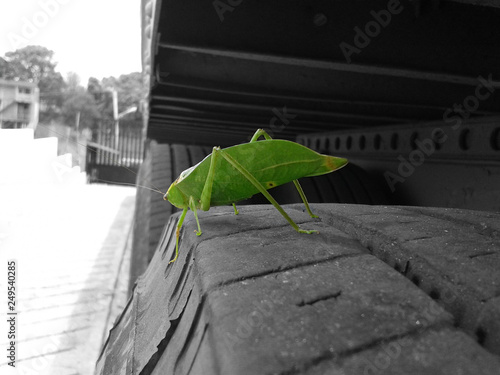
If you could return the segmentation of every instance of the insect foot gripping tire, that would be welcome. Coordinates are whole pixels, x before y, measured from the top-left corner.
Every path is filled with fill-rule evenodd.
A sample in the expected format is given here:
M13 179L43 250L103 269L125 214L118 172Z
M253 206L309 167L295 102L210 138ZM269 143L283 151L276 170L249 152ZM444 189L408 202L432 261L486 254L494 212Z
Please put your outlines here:
M500 374L500 244L500 215L466 210L333 204L314 204L310 207L321 219L311 219L303 210L303 204L283 207L301 227L320 230L319 234L298 234L271 205L241 206L239 215L234 215L232 207L219 207L199 214L204 230L202 236L195 236L196 224L192 214L187 215L180 239L180 256L174 264L168 264L175 251L175 230L178 213L171 217L148 269L138 280L131 299L110 333L97 365L97 374L353 374Z

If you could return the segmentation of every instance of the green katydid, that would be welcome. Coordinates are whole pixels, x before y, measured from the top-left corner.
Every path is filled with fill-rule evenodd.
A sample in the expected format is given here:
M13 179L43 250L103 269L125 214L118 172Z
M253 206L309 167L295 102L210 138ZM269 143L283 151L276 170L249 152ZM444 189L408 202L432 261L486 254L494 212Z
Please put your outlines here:
M257 129L250 142L222 149L214 147L212 153L199 163L182 172L178 178L172 183L164 197L173 205L183 210L177 224L176 235L176 249L175 258L168 263L174 262L178 256L180 230L189 207L193 212L198 226L197 235L202 235L197 213L198 208L207 212L211 206L227 205L232 204L236 215L239 214L234 203L251 197L259 192L263 194L283 216L297 232L311 234L319 231L300 229L297 225L266 190L293 181L296 188L310 216L317 217L311 211L304 193L297 178L316 176L326 174L339 169L348 163L346 159L320 154L302 145L287 140L274 140L262 129ZM258 141L261 136L266 139Z

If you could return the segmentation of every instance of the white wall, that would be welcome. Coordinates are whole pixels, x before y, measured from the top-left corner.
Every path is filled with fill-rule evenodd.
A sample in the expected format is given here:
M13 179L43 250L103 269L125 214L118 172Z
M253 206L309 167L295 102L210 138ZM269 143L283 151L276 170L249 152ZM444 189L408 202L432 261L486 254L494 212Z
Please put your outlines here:
M32 185L35 189L38 184L52 184L85 183L86 179L85 174L80 172L80 168L72 166L72 159L71 154L57 155L58 139L53 137L34 139L34 134L33 129L0 129L0 186L25 185Z

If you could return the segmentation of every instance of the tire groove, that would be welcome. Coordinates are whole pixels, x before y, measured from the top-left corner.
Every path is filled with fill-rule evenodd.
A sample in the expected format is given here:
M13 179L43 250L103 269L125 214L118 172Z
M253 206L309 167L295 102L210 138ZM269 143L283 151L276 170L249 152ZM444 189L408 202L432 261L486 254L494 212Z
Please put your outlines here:
M150 375L155 369L156 365L162 356L165 351L177 328L185 312L184 308L176 319L170 320L170 326L165 333L165 335L158 345L157 350L150 358L145 366L140 370L139 375ZM191 297L192 289L189 293L188 300ZM135 371L135 363L134 363L133 367L133 371ZM204 301L200 301L200 305L202 305ZM134 341L134 352L135 350L135 339ZM135 352L133 359L135 361Z
M311 299L307 300L304 300L297 304L296 305L296 306L300 307L307 306L305 305L311 306L319 302L326 301L330 299L336 299L341 296L342 292L343 291L338 291L338 292L331 294L325 295Z
M198 305L192 322L188 333L183 345L176 359L174 366L174 373L176 373L176 370L181 360L188 350L192 344L194 336L201 321L202 314L204 309L205 303L204 301L200 301ZM199 343L197 347L196 353L198 352L201 345L202 340L207 330L208 324L205 324L205 326L203 329L203 333ZM206 297L202 297L203 300ZM192 366L192 362L191 364L190 368Z
M221 289L227 286L244 281L252 280L271 275L278 274L292 270L295 270L311 266L332 262L342 259L363 256L369 255L365 253L357 253L355 254L346 254L336 255L330 258L306 262L299 264L287 267L281 267L269 270L264 271L260 273L256 273L252 275L232 279L216 284L207 290L204 294L208 294Z
M302 374L316 366L322 362L327 361L332 359L337 361L365 351L379 347L385 344L394 342L394 341L406 338L412 338L427 332L438 331L444 328L453 328L444 323L439 323L423 328L418 328L409 331L403 334L392 335L388 337L377 339L369 343L350 349L338 352L325 351L323 354L305 363L301 367L288 370L279 373L279 375L293 375Z
M202 345L208 330L208 324L205 324L202 335L200 339L200 341L196 349L196 351L193 357L193 359L187 372L187 374L190 374L192 370L194 364L199 353L201 346ZM181 358L181 356L178 357Z
M477 234L482 236L500 238L500 234L496 229L488 228L492 229L485 234L485 228L479 224L463 219L454 218L454 217L450 215L442 214L435 212L430 212L424 209L420 209L417 207L403 207L397 206L401 209L408 212L417 213L429 217L449 222L465 227L470 230L472 226Z

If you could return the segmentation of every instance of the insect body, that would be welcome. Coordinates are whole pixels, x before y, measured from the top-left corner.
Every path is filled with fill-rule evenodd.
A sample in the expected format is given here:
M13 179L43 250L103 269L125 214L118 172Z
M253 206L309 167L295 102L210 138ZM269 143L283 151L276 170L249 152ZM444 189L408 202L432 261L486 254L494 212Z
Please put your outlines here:
M282 140L273 140L264 130L258 129L250 141L251 142L222 149L214 147L212 153L196 165L184 171L170 187L163 198L175 206L183 209L177 226L176 237L176 256L170 263L174 262L178 256L178 246L180 230L189 207L193 211L198 227L197 236L202 234L197 214L198 209L208 211L211 206L216 206L232 204L237 215L235 202L249 198L260 192L267 198L292 226L296 230L301 233L316 233L317 231L300 229L297 225L266 190L293 181L311 217L317 217L311 212L307 200L297 179L325 174L339 169L347 164L346 159L320 154L306 147L293 142ZM262 135L266 140L257 141Z

